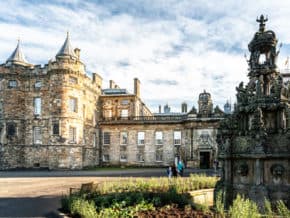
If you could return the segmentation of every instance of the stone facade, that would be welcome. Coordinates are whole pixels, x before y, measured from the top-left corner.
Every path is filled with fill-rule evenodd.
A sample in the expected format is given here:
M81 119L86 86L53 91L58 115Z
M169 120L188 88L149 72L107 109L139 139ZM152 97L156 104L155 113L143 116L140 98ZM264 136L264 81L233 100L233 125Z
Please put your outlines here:
M276 49L277 41L274 31L264 29L266 20L262 14L258 20L260 27L249 44L249 50L251 54L249 61L249 82L245 87L242 82L237 88L237 103L233 114L228 116L221 124L218 135L219 151L219 157L223 167L223 173L222 178L216 190L224 190L226 204L229 205L238 193L243 194L244 196L253 200L263 209L265 198L269 199L273 204L278 200L283 200L290 208L290 175L289 171L290 167L290 112L290 107L289 103L290 91L289 82L283 82L283 77L277 69L276 62L279 53Z
M218 123L223 118L223 114L218 108L213 111L212 104L211 95L206 92L200 94L199 99L199 104L203 106L197 111L194 107L190 112L178 113L171 113L168 104L164 108L165 113L152 114L138 96L138 93L130 94L123 90L110 86L110 89L105 89L100 97L101 107L103 110L103 116L99 123L101 140L100 141L103 164L110 165L129 165L152 166L166 166L174 163L176 158L181 159L190 167L199 167L208 168L213 167L213 163L217 156L217 147L216 138ZM134 91L140 89L134 87ZM122 110L126 110L126 112L122 114ZM136 78L134 82L136 87ZM184 109L184 104L181 105Z
M97 74L93 74L92 79L87 76L85 71L85 67L77 56L58 54L55 60L50 62L43 67L31 65L21 61L8 61L0 66L0 70L1 88L0 92L1 116L0 122L1 136L0 140L1 144L0 157L1 169L29 167L68 168L81 168L87 165L96 165L99 161L93 138L99 133L95 127L96 124L98 107L96 103L101 92L101 84L102 80Z
M51 169L67 168L72 169L78 169L89 166L104 165L124 165L163 166L171 164L179 158L185 161L188 166L209 168L213 166L213 160L217 158L217 145L215 141L218 124L223 117L223 112L217 107L213 109L211 95L205 91L199 95L199 108L198 112L194 107L187 113L187 105L183 103L182 113L171 113L169 108L166 113L153 114L140 98L140 81L135 77L134 82L134 93L129 93L126 89L122 89L111 79L109 88L102 90L102 78L94 72L90 78L86 73L84 64L80 61L80 49L72 49L68 35L62 47L54 59L43 66L29 64L25 59L19 43L13 53L4 64L0 65L0 169L44 167Z

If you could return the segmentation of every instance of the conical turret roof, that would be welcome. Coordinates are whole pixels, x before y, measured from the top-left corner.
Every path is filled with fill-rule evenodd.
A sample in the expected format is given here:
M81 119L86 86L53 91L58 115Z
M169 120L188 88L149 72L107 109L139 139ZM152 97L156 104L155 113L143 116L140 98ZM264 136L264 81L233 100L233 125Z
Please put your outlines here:
M67 31L67 36L65 41L63 45L57 54L56 57L61 57L59 58L68 57L76 58L76 55L70 43L69 31L68 33Z
M11 55L7 60L6 62L8 63L12 63L25 65L29 64L25 58L25 57L21 49L20 44L20 40L18 40L17 46L16 48Z

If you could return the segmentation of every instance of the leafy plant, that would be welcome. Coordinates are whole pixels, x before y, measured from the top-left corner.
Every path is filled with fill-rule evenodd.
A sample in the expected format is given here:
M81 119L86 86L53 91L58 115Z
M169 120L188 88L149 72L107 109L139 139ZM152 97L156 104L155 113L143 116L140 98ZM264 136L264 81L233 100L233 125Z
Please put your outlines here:
M290 217L290 211L286 206L282 200L278 200L280 201L277 201L277 206L276 204L277 211L279 216L286 217Z
M271 204L269 200L265 198L264 202L265 210L265 216L268 218L273 218L274 216L274 212L272 210Z
M257 205L255 203L248 199L245 199L238 194L236 198L233 202L233 205L230 207L229 212L230 217L239 218L253 218L260 217L260 216Z
M225 217L224 205L223 198L223 192L220 190L217 194L216 199L215 206L217 213L221 215L223 217Z

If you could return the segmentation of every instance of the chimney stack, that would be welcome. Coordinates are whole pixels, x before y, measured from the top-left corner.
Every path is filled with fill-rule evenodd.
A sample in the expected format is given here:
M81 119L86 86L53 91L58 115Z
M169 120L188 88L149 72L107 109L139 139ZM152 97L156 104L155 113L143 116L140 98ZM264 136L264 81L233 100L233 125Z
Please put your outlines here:
M134 93L139 99L140 97L140 82L138 78L134 78Z
M159 113L161 113L161 105L159 105Z
M114 81L113 80L109 80L109 88L112 89L116 88L116 85Z
M186 102L183 102L181 106L181 112L183 113L187 113L187 106Z

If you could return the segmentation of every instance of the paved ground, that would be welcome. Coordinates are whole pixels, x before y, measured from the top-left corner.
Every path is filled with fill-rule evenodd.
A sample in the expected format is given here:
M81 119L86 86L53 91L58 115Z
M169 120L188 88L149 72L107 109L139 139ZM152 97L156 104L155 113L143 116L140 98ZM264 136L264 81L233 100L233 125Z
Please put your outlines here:
M129 169L115 170L79 171L0 171L0 217L61 217L58 212L58 208L60 207L60 200L61 196L68 193L70 187L79 188L80 184L94 181L117 180L124 177L155 177L166 176L166 170L164 169ZM214 175L214 170L209 170L185 169L185 176L187 176L191 173L205 173L209 175Z

